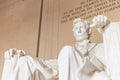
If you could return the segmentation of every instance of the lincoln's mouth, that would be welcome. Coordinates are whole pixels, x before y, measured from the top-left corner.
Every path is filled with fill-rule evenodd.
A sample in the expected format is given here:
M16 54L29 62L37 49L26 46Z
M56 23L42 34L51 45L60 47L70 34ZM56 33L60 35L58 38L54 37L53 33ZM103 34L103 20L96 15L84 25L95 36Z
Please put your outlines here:
M83 36L85 34L79 33L77 33L76 36Z

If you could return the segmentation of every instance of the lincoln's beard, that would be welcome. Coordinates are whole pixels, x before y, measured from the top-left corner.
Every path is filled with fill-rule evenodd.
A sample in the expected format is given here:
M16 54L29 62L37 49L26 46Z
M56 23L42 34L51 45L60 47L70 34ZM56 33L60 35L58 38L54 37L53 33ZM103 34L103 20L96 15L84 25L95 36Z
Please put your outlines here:
M74 33L74 36L77 42L82 41L88 39L89 39L89 35L86 33L82 34L79 34L75 35Z

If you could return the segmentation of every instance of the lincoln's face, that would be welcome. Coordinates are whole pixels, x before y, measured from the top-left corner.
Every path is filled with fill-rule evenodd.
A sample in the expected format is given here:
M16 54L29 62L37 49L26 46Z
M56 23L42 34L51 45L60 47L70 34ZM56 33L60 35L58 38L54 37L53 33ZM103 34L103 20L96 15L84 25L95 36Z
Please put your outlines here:
M73 31L74 36L76 40L76 41L80 41L84 40L88 38L88 32L86 26L86 24L85 23L81 21L81 22L76 23L74 26L72 31Z

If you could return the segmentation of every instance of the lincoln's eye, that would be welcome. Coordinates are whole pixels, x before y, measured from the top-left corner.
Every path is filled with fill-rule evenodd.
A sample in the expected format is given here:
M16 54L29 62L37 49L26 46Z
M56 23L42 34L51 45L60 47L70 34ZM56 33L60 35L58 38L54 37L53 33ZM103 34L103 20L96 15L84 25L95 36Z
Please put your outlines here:
M76 27L72 30L77 30L79 28Z

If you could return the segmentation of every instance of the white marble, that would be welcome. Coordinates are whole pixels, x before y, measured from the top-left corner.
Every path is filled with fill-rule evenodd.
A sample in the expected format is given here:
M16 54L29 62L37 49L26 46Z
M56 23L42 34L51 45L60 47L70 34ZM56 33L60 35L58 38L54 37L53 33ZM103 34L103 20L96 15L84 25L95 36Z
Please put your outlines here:
M56 80L57 78L57 66L56 68L57 64L56 66L57 62L57 60L45 60L36 58L29 55L24 51L22 50L14 49L10 49L6 51L5 54L5 60L4 67L3 71L2 78L1 80Z
M79 18L78 18L73 21L73 26L74 26L72 31L73 31L74 36L76 40L76 42L75 46L66 46L62 49L58 58L59 74L59 80L95 80L95 79L99 80L103 79L101 80L110 80L106 73L105 72L104 67L105 69L105 61L103 44L100 44L92 43L89 41L89 37L91 33L91 27L96 27L97 25L97 29L99 24L96 24L95 21L91 25L85 21L84 21ZM99 19L99 17L96 18ZM106 20L107 22L107 19Z
M5 53L5 60L3 72L2 76L2 80L56 80L57 78L60 80L120 80L120 36L120 22L110 22L110 21L107 17L102 15L98 15L93 18L92 24L90 24L86 21L82 20L83 19L78 18L73 21L73 36L74 36L76 40L76 44L73 46L67 45L62 48L58 57L58 60L45 60L36 58L29 55L23 50L13 49L7 50ZM97 28L101 35L103 35L103 43L95 44L97 43L91 43L89 39L91 32L91 28Z

